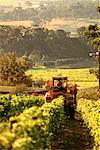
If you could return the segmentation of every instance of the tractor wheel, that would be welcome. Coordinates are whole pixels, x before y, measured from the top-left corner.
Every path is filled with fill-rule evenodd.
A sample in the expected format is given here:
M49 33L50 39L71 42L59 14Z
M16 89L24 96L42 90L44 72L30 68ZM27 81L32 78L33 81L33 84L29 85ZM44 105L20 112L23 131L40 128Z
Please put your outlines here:
M46 102L51 102L52 101L51 97L46 97Z

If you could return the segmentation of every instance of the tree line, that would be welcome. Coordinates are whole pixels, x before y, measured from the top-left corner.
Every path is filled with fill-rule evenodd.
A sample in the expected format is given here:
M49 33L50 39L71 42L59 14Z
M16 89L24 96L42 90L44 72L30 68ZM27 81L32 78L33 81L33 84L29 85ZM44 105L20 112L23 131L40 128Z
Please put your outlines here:
M100 49L100 27L96 24L92 25L90 25L87 27L83 26L85 27L82 27L79 29L78 30L80 37L88 39L88 45L89 43L92 47L92 49L91 54L93 54L95 62L96 62L97 66L95 69L90 69L90 73L94 74L98 77L96 78L100 78L99 70L100 68L98 67L100 62L100 55L99 57ZM98 7L98 11L100 12L100 7ZM98 55L96 55L97 52ZM93 55L89 55L91 56Z
M90 48L91 47L87 45L86 40L87 39L77 38L70 38L69 31L68 33L63 30L50 30L42 28L34 28L34 26L28 27L20 26L16 27L0 25L0 43L1 53L3 48L5 51L6 52L16 52L17 57L22 57L20 56L26 55L30 57L30 58L34 60L34 63L39 61L42 60L54 60L64 58L74 58L78 57L87 58L87 52L88 52Z
M5 53L1 55L0 56L0 86L5 86L7 85L12 86L24 84L23 85L31 86L32 84L32 82L31 77L26 75L25 72L26 71L28 70L31 64L30 61L28 61L27 57L24 57L16 58L16 54L13 52L8 52L10 53Z

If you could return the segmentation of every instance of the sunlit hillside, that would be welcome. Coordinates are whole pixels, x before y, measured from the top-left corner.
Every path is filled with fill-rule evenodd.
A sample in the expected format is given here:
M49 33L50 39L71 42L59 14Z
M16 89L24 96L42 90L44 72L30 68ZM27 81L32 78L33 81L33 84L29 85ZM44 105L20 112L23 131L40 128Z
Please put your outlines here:
M68 31L71 32L76 32L77 30L77 28L79 28L83 26L88 26L90 23L95 24L99 24L100 26L100 20L96 19L92 19L78 18L79 19L69 18L65 19L61 18L55 18L57 19L52 19L52 21L44 23L41 25L45 28L52 29L56 29L54 30L58 29L62 29L68 32Z
M27 20L23 21L8 21L2 22L1 20L0 25L16 26L20 26L21 25L27 27L31 26L33 23L34 22L30 20Z

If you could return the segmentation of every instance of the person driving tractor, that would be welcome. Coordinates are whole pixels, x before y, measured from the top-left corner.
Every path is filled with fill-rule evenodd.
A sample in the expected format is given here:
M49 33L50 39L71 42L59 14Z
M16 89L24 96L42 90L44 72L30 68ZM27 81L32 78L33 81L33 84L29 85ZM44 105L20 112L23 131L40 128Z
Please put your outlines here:
M61 80L58 80L57 87L60 88L58 89L62 91L64 89L63 84Z
M62 87L62 83L61 80L58 80L57 86L60 87Z

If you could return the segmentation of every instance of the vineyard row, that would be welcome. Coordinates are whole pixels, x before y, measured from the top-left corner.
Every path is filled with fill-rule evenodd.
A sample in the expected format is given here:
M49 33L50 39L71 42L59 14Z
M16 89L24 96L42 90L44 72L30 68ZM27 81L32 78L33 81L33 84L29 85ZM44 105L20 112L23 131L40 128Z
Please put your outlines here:
M100 100L96 100L94 101L92 100L83 99L79 100L77 108L78 110L81 114L82 118L84 121L84 125L86 125L90 131L91 136L93 137L93 142L94 140L93 145L93 150L99 150L100 148Z
M15 117L11 117L8 122L1 123L0 126L0 149L3 150L13 149L14 150L28 150L33 149L38 150L48 148L46 149L50 149L51 145L52 144L50 144L53 139L53 134L56 133L60 125L62 120L63 110L63 98L60 98L56 99L50 103L46 103L40 107L34 106L30 108L26 109L19 115ZM11 127L11 122L15 122L12 125Z

